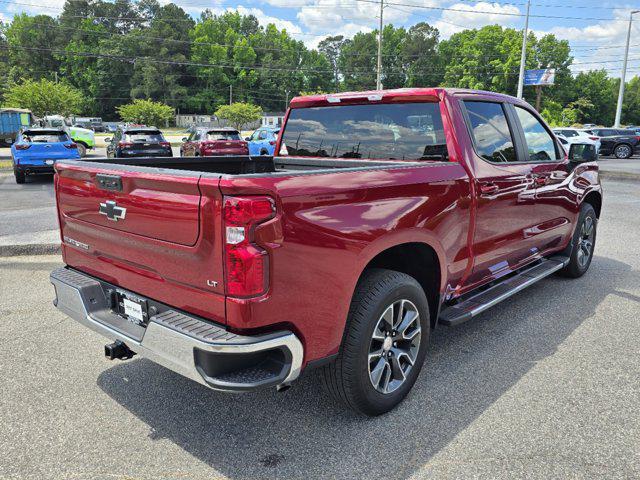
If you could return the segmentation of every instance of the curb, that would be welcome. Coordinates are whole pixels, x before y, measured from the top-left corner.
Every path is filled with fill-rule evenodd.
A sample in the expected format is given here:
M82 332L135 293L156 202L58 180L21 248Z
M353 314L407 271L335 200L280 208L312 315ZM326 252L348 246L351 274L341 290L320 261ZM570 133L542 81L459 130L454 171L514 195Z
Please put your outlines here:
M0 257L26 256L31 255L44 255L59 254L61 250L59 243L46 243L44 244L31 244L9 245L0 245Z
M612 180L631 182L640 182L640 173L622 172L600 170L599 174L602 178Z

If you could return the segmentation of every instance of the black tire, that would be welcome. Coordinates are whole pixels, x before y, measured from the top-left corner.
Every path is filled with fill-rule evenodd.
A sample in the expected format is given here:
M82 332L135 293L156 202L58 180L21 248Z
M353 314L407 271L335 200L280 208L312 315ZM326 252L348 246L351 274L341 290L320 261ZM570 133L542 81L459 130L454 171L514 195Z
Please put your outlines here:
M84 144L80 142L78 142L77 145L78 152L80 157L83 158L86 156L87 150L87 146Z
M615 146L613 153L616 158L621 159L626 159L630 158L633 154L633 149L631 145L625 144L620 144Z
M356 288L351 304L342 344L336 360L322 369L321 376L325 389L337 400L343 403L355 411L370 416L380 415L391 410L403 400L413 386L419 374L426 354L430 331L430 325L428 301L424 292L419 283L412 277L403 273L384 269L370 269L364 273ZM403 300L408 300L412 307L416 307L419 317L413 327L420 325L419 342L413 365L403 374L404 379L395 390L382 394L374 385L370 362L384 361L385 353L375 360L370 360L369 352L375 340L372 339L384 312ZM394 363L389 356L392 352L387 351L387 365ZM394 378L394 370L389 366L389 377Z
M268 155L268 151L266 150L261 150L260 154L261 156L265 156Z
M19 184L24 184L26 181L26 176L24 172L20 172L16 170L14 170L14 174L16 183Z
M560 271L561 275L571 278L578 278L585 274L591 263L596 242L597 224L597 218L596 213L592 205L586 203L581 206L579 217L572 240L572 246L569 263ZM585 240L585 234L589 224L592 226L592 235L590 234L588 238L590 245L588 257L585 254L585 245L582 244Z

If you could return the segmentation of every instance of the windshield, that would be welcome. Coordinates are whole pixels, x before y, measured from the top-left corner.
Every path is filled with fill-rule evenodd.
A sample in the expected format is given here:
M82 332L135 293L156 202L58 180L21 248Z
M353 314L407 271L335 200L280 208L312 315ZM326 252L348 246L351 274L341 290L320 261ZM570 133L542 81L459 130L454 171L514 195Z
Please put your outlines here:
M133 132L126 132L124 136L125 141L137 143L152 142L156 143L165 141L165 140L161 132L157 131L135 131Z
M407 103L405 104L381 104L351 105L292 109L282 134L283 152L285 146L288 155L307 157L394 159L423 160L447 160L447 151L439 104L435 103Z
M241 140L239 132L235 131L209 131L206 136L207 140Z
M22 137L22 141L28 143L46 143L65 142L69 140L69 138L67 134L63 132L30 132L28 131L23 133Z

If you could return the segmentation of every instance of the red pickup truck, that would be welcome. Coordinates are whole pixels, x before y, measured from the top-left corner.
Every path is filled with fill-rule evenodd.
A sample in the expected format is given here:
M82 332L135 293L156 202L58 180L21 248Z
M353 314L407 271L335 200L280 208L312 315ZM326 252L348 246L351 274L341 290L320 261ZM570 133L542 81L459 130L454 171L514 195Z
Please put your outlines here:
M526 102L504 95L479 91L422 88L299 97L292 100L273 157L215 157L104 159L56 163L55 188L65 267L51 273L58 308L81 323L115 341L104 348L108 358L126 359L138 353L215 390L242 391L268 386L284 389L303 373L319 367L328 391L352 409L372 416L386 412L399 403L412 387L424 361L431 330L438 325L458 325L554 272L577 278L589 269L602 202L595 148L575 143L566 153L546 124Z

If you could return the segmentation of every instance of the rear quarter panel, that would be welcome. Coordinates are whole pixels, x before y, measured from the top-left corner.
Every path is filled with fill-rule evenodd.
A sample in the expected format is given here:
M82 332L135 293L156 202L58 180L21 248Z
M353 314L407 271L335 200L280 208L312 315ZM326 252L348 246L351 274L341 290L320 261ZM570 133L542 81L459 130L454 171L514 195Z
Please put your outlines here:
M263 327L281 324L296 331L304 340L306 362L336 353L340 344L351 298L358 279L368 262L385 249L402 243L421 242L433 246L440 258L444 289L446 280L453 283L462 276L468 261L467 243L470 209L468 176L462 166L452 161L412 166L312 174L223 178L219 186L225 195L258 194L262 193L274 196L278 204L278 216L257 229L256 238L271 253L270 286L267 294L259 298L247 300L227 298L227 323L232 328L258 331Z

